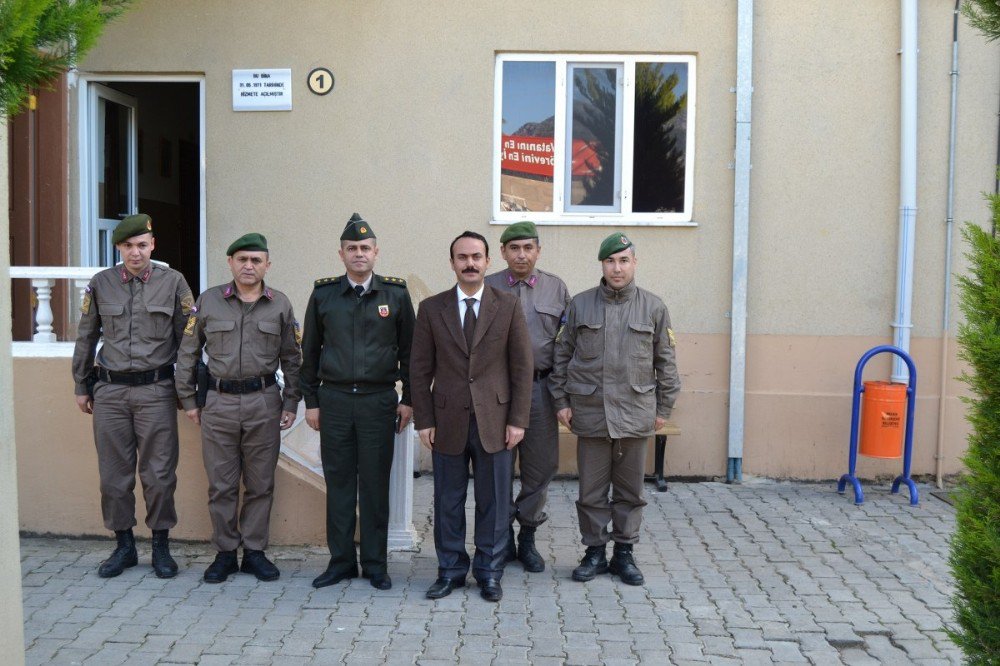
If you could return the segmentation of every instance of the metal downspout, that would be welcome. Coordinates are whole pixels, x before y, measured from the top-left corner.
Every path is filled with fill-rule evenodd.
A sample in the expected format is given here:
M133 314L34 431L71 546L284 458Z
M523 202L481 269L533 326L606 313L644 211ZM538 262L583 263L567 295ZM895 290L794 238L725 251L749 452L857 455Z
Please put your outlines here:
M901 0L901 76L900 125L901 129L900 146L900 198L896 298L893 345L909 353L912 322L912 294L917 206L916 201L917 179L918 34L918 0ZM895 382L908 382L908 371L900 356L894 356L891 378Z
M952 65L950 73L951 81L949 144L946 221L946 239L942 328L940 361L941 373L939 397L938 426L935 460L937 488L943 488L943 455L945 426L949 331L952 260L952 242L954 219L954 183L957 115L958 65L958 24L961 0L956 0L953 21Z
M733 251L731 322L731 340L727 482L741 482L744 434L746 353L747 291L750 177L752 70L753 44L753 0L738 0L737 33L737 67L736 98Z

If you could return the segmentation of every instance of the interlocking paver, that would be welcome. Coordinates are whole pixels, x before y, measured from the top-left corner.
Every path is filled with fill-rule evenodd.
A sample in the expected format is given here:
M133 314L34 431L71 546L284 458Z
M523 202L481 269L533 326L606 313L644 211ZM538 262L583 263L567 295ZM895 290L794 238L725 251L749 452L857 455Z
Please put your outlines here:
M428 474L414 481L415 524L421 551L390 555L393 590L378 593L362 579L320 590L311 589L310 580L327 565L327 557L321 547L274 547L271 554L282 571L280 580L266 584L240 573L218 587L204 584L200 577L213 555L205 544L176 544L181 573L172 581L154 578L148 564L148 542L140 542L140 565L111 580L98 579L95 572L111 541L26 538L21 543L27 663L372 664L641 664L810 663L815 664L958 664L962 655L945 634L953 589L947 566L948 540L954 528L954 510L924 492L921 506L911 509L905 499L875 489L860 508L832 491L832 484L785 483L751 480L743 485L673 483L666 493L648 493L641 540L635 551L647 585L632 588L607 575L581 585L568 578L583 553L575 516L576 481L556 481L550 489L549 520L538 532L538 547L548 561L544 572L530 575L514 562L504 576L505 598L497 605L482 601L474 585L435 602L422 595L437 574L431 530L432 478Z

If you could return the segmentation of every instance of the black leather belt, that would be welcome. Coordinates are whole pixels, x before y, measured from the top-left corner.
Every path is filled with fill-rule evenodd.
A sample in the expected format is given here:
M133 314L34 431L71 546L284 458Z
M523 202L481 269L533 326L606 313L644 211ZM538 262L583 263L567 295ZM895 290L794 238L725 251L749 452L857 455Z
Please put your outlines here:
M533 377L536 381L544 378L548 376L552 373L552 368L544 370L535 370Z
M218 391L219 393L242 394L257 392L276 384L276 376L272 374L267 376L230 380L213 378L209 380L209 389Z
M98 380L106 383L130 385L134 386L150 384L159 381L174 378L174 365L168 365L154 370L139 372L120 372L110 371L101 367L97 367L97 374Z

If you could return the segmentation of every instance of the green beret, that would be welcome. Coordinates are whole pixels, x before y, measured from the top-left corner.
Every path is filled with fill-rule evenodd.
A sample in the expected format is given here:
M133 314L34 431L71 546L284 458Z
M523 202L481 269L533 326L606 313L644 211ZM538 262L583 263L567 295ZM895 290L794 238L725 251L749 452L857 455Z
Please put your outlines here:
M512 224L505 229L500 238L500 243L504 244L510 241L526 239L538 238L538 234L537 229L534 223L529 221L525 221Z
M598 254L598 260L602 261L608 257L631 247L634 245L624 233L619 232L615 232L603 240L600 246Z
M263 235L255 232L251 232L240 237L229 246L226 252L227 256L232 256L238 251L243 250L268 252L267 240Z
M112 244L116 245L134 236L148 233L152 233L152 225L150 216L146 214L135 214L125 218L115 227L112 237Z
M340 239L342 241L358 241L366 239L372 239L376 237L371 225L366 222L359 214L355 212L350 219L345 227Z

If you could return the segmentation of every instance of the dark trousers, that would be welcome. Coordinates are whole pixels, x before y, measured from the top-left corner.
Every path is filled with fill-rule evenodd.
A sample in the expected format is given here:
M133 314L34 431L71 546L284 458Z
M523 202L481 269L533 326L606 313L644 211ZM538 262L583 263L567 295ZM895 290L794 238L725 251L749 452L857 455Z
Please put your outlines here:
M523 526L538 527L549 518L544 510L547 498L548 487L558 470L559 453L558 440L558 427L553 400L548 388L548 377L533 381L529 426L521 443L512 450L512 462L519 460L520 482L520 491L514 503L513 517Z
M363 572L369 574L386 573L388 520L389 516L389 481L393 455L395 417L398 398L394 389L365 394L352 394L321 385L318 393L320 413L321 457L327 489L327 542L331 554L330 567L339 572L355 570L358 564L354 541L356 525L355 508L360 515L360 559Z
M490 454L483 449L475 416L470 419L469 433L465 451L458 455L449 455L436 452L432 454L434 470L434 537L439 566L439 577L464 578L470 567L470 559L465 547L466 533L465 503L467 495L469 461L472 461L474 478L475 516L474 538L475 554L472 563L473 576L479 581L489 578L501 579L503 573L505 553L508 546L508 528L510 519L512 454L508 449Z
M135 501L136 469L141 480L146 508L146 524L151 530L169 529L175 526L177 521L174 499L178 453L177 404L173 380L169 379L145 385L133 386L100 382L94 388L93 425L99 466L102 512L105 526L110 530L126 530L135 526Z

